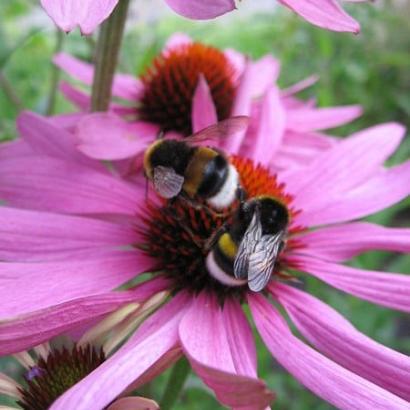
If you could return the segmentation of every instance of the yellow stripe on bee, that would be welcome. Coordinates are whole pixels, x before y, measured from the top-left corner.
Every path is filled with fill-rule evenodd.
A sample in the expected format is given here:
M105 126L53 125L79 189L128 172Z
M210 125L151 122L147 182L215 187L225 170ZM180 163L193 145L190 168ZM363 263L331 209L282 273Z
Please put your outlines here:
M153 170L151 164L151 158L152 154L157 147L164 141L160 139L152 143L146 150L144 154L143 163L144 169L147 177L151 180L153 179Z
M231 237L228 233L225 233L219 238L218 245L222 253L226 256L231 259L234 259L237 253L238 249L238 247Z

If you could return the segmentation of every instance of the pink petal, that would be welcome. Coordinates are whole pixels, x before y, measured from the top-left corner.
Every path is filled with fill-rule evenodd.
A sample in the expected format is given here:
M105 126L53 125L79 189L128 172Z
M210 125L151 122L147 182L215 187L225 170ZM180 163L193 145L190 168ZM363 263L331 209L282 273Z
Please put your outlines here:
M264 408L268 406L273 397L262 381L257 379L256 368L256 353L251 330L239 303L233 300L226 300L223 309L213 296L202 293L194 299L193 303L181 322L179 332L182 346L191 363L193 368L208 386L214 390L219 402L231 407L241 407Z
M309 206L310 209L305 208L302 213L295 218L296 223L307 226L315 226L343 222L363 217L382 210L402 200L410 195L410 186L407 182L410 174L410 161L403 164L381 171L367 182L345 194L334 195L326 198L327 194L318 196L316 203L312 202Z
M287 187L293 192L297 193L295 200L295 206L302 206L306 210L310 204L320 202L334 193L342 193L366 181L378 171L383 163L398 147L404 135L405 129L400 125L393 123L389 123L373 127L355 134L343 140L332 148L321 153L309 167L286 177Z
M192 124L194 133L214 124L218 121L215 105L212 98L209 87L205 78L201 73L198 82L193 99L192 112Z
M118 160L132 157L140 153L144 152L148 144L154 140L159 128L151 124L140 122L130 124L123 120L119 117L111 113L96 113L85 116L78 122L75 133L77 140L77 148L84 154L94 159L113 160Z
M253 85L254 85L252 79L253 73L252 64L248 61L242 74L240 78L239 85L237 89L234 104L232 111L232 116L243 115L249 116L251 112ZM243 140L246 133L246 129L244 131L236 133L236 134L226 139L224 146L227 151L231 153L237 153L241 146Z
M360 30L359 24L342 9L336 1L332 0L280 0L280 2L301 16L309 22L320 27L330 30L337 31L358 33Z
M304 248L300 251L306 254L335 262L346 261L359 254L371 250L386 250L399 252L410 253L410 229L400 228L388 228L369 223L364 222L362 223L353 223L336 226L326 227L301 235L300 238L303 242Z
M357 118L362 114L362 108L356 104L351 106L328 108L305 108L289 110L287 120L287 128L294 131L304 132L308 131L330 129L348 123Z
M252 152L250 156L256 162L266 166L271 162L275 153L281 144L285 129L286 115L284 108L281 103L279 95L279 91L277 87L270 87L263 98L260 111L257 118L252 118L257 125L253 135L249 135L251 131L250 129L246 138L252 138L251 150Z
M98 172L82 166L51 158L34 157L30 158L18 158L0 161L0 198L15 206L40 210L68 213L90 214L97 213L111 213L135 215L139 201L144 197L144 188L131 185L108 174Z
M159 406L155 401L142 397L125 397L117 400L111 405L106 410L159 410Z
M77 112L75 113L68 113L55 115L47 118L48 122L60 128L62 128L68 131L73 132L78 121L82 119L86 114L82 112Z
M339 142L336 138L329 137L325 135L314 132L303 132L303 133L286 130L281 144L275 157L270 164L276 169L281 169L286 170L281 173L283 180L287 180L289 175L292 176L295 171L292 167L305 167L314 161L319 153L330 148Z
M391 393L338 365L303 343L292 334L286 323L275 308L261 295L252 293L249 297L250 308L258 330L268 348L281 365L291 373L296 379L313 392L339 409L352 410L375 409L399 409L403 410L408 408L408 403Z
M279 76L280 70L280 62L271 55L266 55L260 59L251 63L252 77L252 91L253 89L252 97L259 97L266 93L269 88L275 84Z
M298 93L308 88L314 84L319 80L319 76L315 75L312 75L292 85L287 88L282 90L282 94L281 92L282 97L288 97Z
M62 396L51 406L50 410L64 410L68 409L85 410L100 410L106 406L132 383L144 374L147 370L155 368L162 358L178 347L178 326L189 301L186 295L180 294L145 321L124 346L94 371Z
M9 208L2 206L0 210L0 218L3 222L0 226L0 260L21 261L38 261L61 258L66 254L75 251L87 249L97 250L124 246L134 243L138 240L138 236L131 227L99 220L87 218Z
M141 302L167 287L168 283L161 278L156 278L139 286L139 287L131 291L113 292L89 297L72 300L43 310L37 311L25 316L17 317L12 320L4 321L0 322L0 355L5 355L25 350L33 347L56 336L77 328L84 325L101 318L127 303Z
M209 0L205 2L201 0L165 0L169 7L170 7L177 13L185 17L192 19L196 19L200 20L207 19L211 19L231 11L235 9L235 4L234 0Z
M53 59L54 64L74 78L88 85L92 85L94 73L94 69L93 65L76 58L66 53L60 53L55 55ZM135 102L139 99L143 90L143 85L136 77L126 74L115 74L112 87L112 95Z
M406 399L410 399L410 386L408 382L410 378L410 357L388 348L374 341L358 331L337 312L319 300L301 291L276 282L270 289L274 296L282 303L300 332L316 347L322 352L342 366L370 381Z
M322 261L312 258L299 256L291 264L304 272L307 272L340 290L350 293L360 298L385 306L395 309L410 312L410 275L373 271L368 271Z
M182 32L177 32L172 34L168 37L168 38L163 49L163 52L169 51L175 48L177 48L183 45L191 44L193 41L190 36Z
M71 31L77 26L79 26L82 34L88 35L92 33L98 25L102 23L111 13L117 4L119 0L100 0L97 2L94 0L41 0L41 3L47 13L54 21L58 27L67 32Z
M79 261L66 261L39 263L14 263L0 262L0 288L2 292L2 304L0 310L0 320L29 313L38 310L44 309L76 299L104 293L112 289L116 288L139 275L152 269L154 265L150 259L136 251L128 252L122 251L113 251L97 252L93 258L89 257Z
M30 145L20 139L8 142L4 142L0 144L0 160L1 160L13 157L21 157L30 156L35 154Z
M233 66L235 73L233 77L234 82L236 83L242 74L245 68L247 59L246 59L245 55L233 49L224 49L224 54L231 64Z
M86 157L77 151L73 135L65 130L54 125L46 118L31 112L23 112L17 120L17 128L24 141L30 146L34 153L71 161L86 165L91 167L100 169L100 165L94 161L91 161Z
M72 103L75 107L82 111L86 112L90 111L91 105L91 99L90 95L85 92L74 87L70 84L64 81L61 81L59 88L60 91L66 99Z

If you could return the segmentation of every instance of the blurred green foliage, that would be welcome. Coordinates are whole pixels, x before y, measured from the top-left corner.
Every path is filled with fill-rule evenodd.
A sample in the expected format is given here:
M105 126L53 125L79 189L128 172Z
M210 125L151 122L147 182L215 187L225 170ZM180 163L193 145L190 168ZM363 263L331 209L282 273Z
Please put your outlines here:
M279 84L285 87L314 73L320 75L320 82L304 92L303 97L316 97L319 105L361 104L364 108L363 118L335 131L335 135L345 135L361 128L385 121L399 121L410 126L410 28L405 9L401 10L392 0L378 5L366 4L350 5L349 10L362 24L362 33L357 36L329 32L315 28L282 9L274 13L250 15L239 13L234 19L195 23L176 17L154 22L137 22L128 29L121 55L120 70L137 74L143 70L162 47L167 36L176 31L185 31L195 39L224 48L230 46L256 59L267 53L273 53L283 63ZM48 110L53 87L53 68L50 61L58 43L57 33L50 23L36 23L36 13L41 13L36 1L27 0L0 3L0 132L0 140L15 138L15 120L20 109L30 109L44 114ZM359 300L332 289L313 278L308 278L305 285L308 290L334 307L352 321L361 331L380 342L401 351L410 352L410 322L408 317ZM312 409L323 410L333 408L304 389L276 363L257 336L259 374L277 393L277 409L303 410ZM176 409L204 410L221 408L209 390L191 373ZM372 252L356 258L353 264L363 268L410 273L410 255L397 256L382 252ZM378 223L400 226L409 224L409 200L369 218ZM91 61L95 39L81 37L77 32L64 37L63 49ZM141 392L159 400L169 376L169 370ZM410 144L407 138L391 162L399 162L410 157ZM59 94L54 109L58 113L74 109ZM1 359L1 370L14 368L11 359Z

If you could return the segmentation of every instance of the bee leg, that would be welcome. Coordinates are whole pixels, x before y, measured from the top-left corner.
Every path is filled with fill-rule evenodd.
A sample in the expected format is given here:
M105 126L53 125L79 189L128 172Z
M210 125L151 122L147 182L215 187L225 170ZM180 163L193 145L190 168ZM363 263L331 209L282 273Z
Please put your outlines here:
M247 198L247 194L245 190L240 186L238 186L236 190L236 197L237 199L241 204L245 202Z
M213 232L213 234L208 238L204 244L203 248L206 253L208 253L210 250L215 244L220 236L227 231L227 222L220 227L220 228Z
M190 237L197 247L201 249L203 245L202 243L198 242L194 234L190 228L186 225L184 218L179 215L173 210L171 208L167 208L166 211L170 216L179 222L181 226ZM172 205L175 201L174 197L173 199L169 200L168 203Z

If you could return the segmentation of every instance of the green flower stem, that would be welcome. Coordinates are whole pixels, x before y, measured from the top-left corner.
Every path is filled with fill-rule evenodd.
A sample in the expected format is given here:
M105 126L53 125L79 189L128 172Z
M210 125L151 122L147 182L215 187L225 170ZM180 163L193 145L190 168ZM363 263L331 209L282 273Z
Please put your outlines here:
M97 45L95 67L95 73L92 88L91 109L93 112L98 111L106 111L109 105L111 96L111 90L115 69L117 65L118 57L124 29L129 4L129 0L120 0L110 17L102 24L99 35Z
M161 410L170 410L174 406L178 399L188 376L190 371L190 366L188 362L184 357L175 364L170 375L166 388L164 392L161 400L160 405Z
M51 75L50 88L47 105L46 112L47 115L52 115L54 112L57 95L58 84L60 79L61 71L56 65L52 65L51 71ZM54 52L54 55L60 52L62 49L65 36L63 32L58 28L56 31L56 44Z

